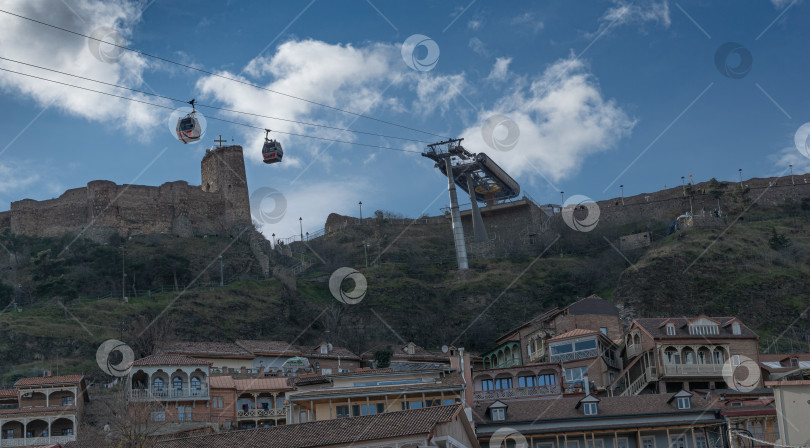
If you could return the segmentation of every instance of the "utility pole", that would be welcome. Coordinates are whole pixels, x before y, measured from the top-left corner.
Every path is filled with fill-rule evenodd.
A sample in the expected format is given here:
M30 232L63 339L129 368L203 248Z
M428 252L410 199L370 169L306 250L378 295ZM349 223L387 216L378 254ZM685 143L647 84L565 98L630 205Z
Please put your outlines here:
M300 230L300 234L301 240L302 242L304 240L303 235L302 221L302 217L299 217Z
M741 190L743 188L742 171L741 167L740 169L739 167L738 172L739 172L740 186Z
M359 205L360 211L359 215L360 217L360 225L364 224L363 223L362 206L362 201L359 201Z
M683 194L684 198L686 196L685 189L685 176L681 176L682 184Z
M789 165L791 178L792 185L795 185L794 176L793 178L792 164Z
M223 256L221 255L219 255L220 267L220 285L221 287L224 286L224 273Z
M623 184L620 185L621 195L621 199L622 205L624 205L623 190L623 186L624 188Z

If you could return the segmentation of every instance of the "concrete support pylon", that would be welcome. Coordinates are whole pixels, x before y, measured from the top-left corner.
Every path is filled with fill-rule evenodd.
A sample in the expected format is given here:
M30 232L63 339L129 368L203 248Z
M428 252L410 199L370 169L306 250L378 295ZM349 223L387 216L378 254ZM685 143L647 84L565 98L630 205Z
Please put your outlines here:
M484 242L488 241L488 237L476 198L474 182L471 175L468 171L465 175L471 202L471 209L473 229L474 239L475 242Z
M458 270L465 270L469 269L466 247L460 214L456 189L453 174L451 159L449 155L444 158L448 180L448 188L450 197L451 209L451 219L457 258L458 266Z

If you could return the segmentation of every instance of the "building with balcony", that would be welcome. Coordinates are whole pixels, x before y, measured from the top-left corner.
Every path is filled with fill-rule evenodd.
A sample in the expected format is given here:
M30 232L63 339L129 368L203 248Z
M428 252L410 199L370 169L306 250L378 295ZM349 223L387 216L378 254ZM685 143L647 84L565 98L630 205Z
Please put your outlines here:
M502 368L479 370L473 370L474 402L498 400L506 401L514 399L527 399L560 398L563 385L561 364L547 363Z
M161 353L171 355L178 355L190 357L211 363L211 370L215 373L237 373L243 370L253 370L253 360L255 356L253 353L236 343L224 342L173 342L167 344L162 348Z
M127 402L150 402L159 403L163 406L151 414L152 421L171 423L196 422L207 422L211 420L209 413L210 386L209 382L211 362L180 355L152 355L134 361L127 378Z
M460 403L465 401L465 382L461 373L455 370L440 369L436 370L395 371L389 367L384 369L363 369L352 372L323 375L305 375L289 380L294 383L296 391L286 393L290 405L287 419L287 423L300 423L379 414L396 411Z
M565 384L568 392L580 389L587 383L598 389L604 390L614 379L622 369L617 344L600 331L581 329L575 329L542 342L549 348L547 358L549 362L562 364L564 369Z
M279 341L251 340L237 340L235 343L253 355L252 366L253 372L258 372L263 368L265 373L271 373L279 375L284 375L284 365L289 359L304 356L298 347L287 342Z
M364 365L373 369L377 367L375 354L379 351L391 349L390 366L396 370L411 370L421 368L434 368L449 367L452 357L457 356L457 349L454 347L449 347L446 354L440 350L429 350L417 345L411 341L406 344L380 344L361 354L361 357Z
M40 377L22 378L14 384L14 389L0 390L0 447L36 446L62 444L76 440L83 405L89 400L83 375L65 375Z
M806 353L791 353L789 354L760 354L760 363L763 377L766 381L779 380L791 376L791 374L810 369L810 354Z
M703 315L692 318L636 318L623 338L624 369L608 387L613 395L635 395L647 392L665 393L683 389L727 389L724 377L724 364L729 363L728 369L737 377L737 367L744 366L743 370L753 368L758 378L759 362L758 336L738 319L734 317L710 317ZM750 388L762 387L761 379L751 376L751 384L744 384Z
M733 389L709 390L699 390L695 393L703 394L714 399L727 423L727 436L730 448L772 448L778 443L779 435L775 402L772 388L759 388L748 391L741 391Z
M286 423L286 416L285 401L287 392L294 390L292 386L288 385L288 379L281 377L241 379L235 379L231 376L212 376L210 380L211 388L211 396L210 405L212 421L218 423L220 428L225 430L236 429L248 429L282 425Z
M523 400L506 403L498 401L476 403L473 409L477 437L481 446L527 446L535 448L706 448L724 445L723 432L724 420L712 403L690 392L682 391L675 394L656 394L622 397L605 397L590 395L583 397L566 397L554 400Z
M510 357L522 363L542 362L547 359L546 346L542 343L546 340L561 334L577 329L591 330L601 332L610 339L617 339L621 337L623 328L619 316L619 310L611 303L597 296L593 295L579 300L564 308L554 308L511 330L496 340L497 347L508 346L512 352L517 347L517 352L523 356ZM507 367L496 363L486 364L484 368ZM517 343L507 345L508 342ZM487 358L485 354L485 363Z

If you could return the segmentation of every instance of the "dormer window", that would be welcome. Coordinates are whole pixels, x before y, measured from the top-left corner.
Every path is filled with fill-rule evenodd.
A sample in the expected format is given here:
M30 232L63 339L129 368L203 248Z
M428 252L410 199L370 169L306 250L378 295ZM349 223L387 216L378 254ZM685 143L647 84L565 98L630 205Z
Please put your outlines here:
M732 331L733 335L740 335L741 333L741 327L739 322L734 322L732 325Z
M322 344L320 347L320 353L323 354L328 354L328 348L327 344Z
M598 404L600 399L596 397L589 394L578 402L577 407L582 407L584 415L598 415Z
M696 319L688 324L689 328L689 335L719 335L719 327L717 322L704 316Z
M799 366L799 362L798 358L794 357L790 359L790 363L791 367L797 367Z
M666 331L667 335L672 336L674 336L676 331L674 323L671 323L671 322L666 325Z
M678 409L690 409L691 407L691 398L689 397L679 397L681 398L677 398L677 405Z
M507 405L500 401L496 401L488 406L488 410L490 417L492 421L506 421L506 413Z

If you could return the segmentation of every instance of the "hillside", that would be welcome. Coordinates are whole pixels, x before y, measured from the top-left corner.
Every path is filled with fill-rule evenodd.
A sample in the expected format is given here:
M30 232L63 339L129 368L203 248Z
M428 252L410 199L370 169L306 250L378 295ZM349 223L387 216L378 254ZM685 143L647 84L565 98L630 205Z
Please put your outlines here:
M325 338L359 352L380 341L412 341L430 348L452 343L477 351L487 350L496 336L549 307L562 305L595 293L616 303L623 311L623 317L710 314L737 315L763 335L762 348L794 321L799 320L780 342L784 350L806 344L807 320L801 313L810 305L809 262L810 208L806 203L787 202L768 206L730 201L726 207L726 226L688 229L665 237L666 221L648 221L603 227L589 235L551 226L549 231L560 231L560 239L546 250L540 245L534 252L499 258L471 258L469 274L457 275L449 224L413 225L386 212L360 226L351 226L303 244L293 243L294 258L272 253L273 278L263 278L247 242L217 238L181 238L162 235L144 236L102 244L70 237L51 239L0 235L4 256L0 256L0 353L0 383L8 383L21 375L36 375L43 369L86 372L91 378L105 378L95 364L95 348L107 338L120 338L145 355L162 339L204 340L277 339L312 345ZM368 294L359 305L343 305L331 297L327 283L332 272L343 265L358 268L368 279ZM645 229L653 231L652 246L620 253L614 244L618 236ZM301 259L315 264L294 279L282 265L291 266ZM121 302L121 245L125 245L125 263L128 303ZM227 286L219 288L220 252ZM15 296L22 311L8 307Z

